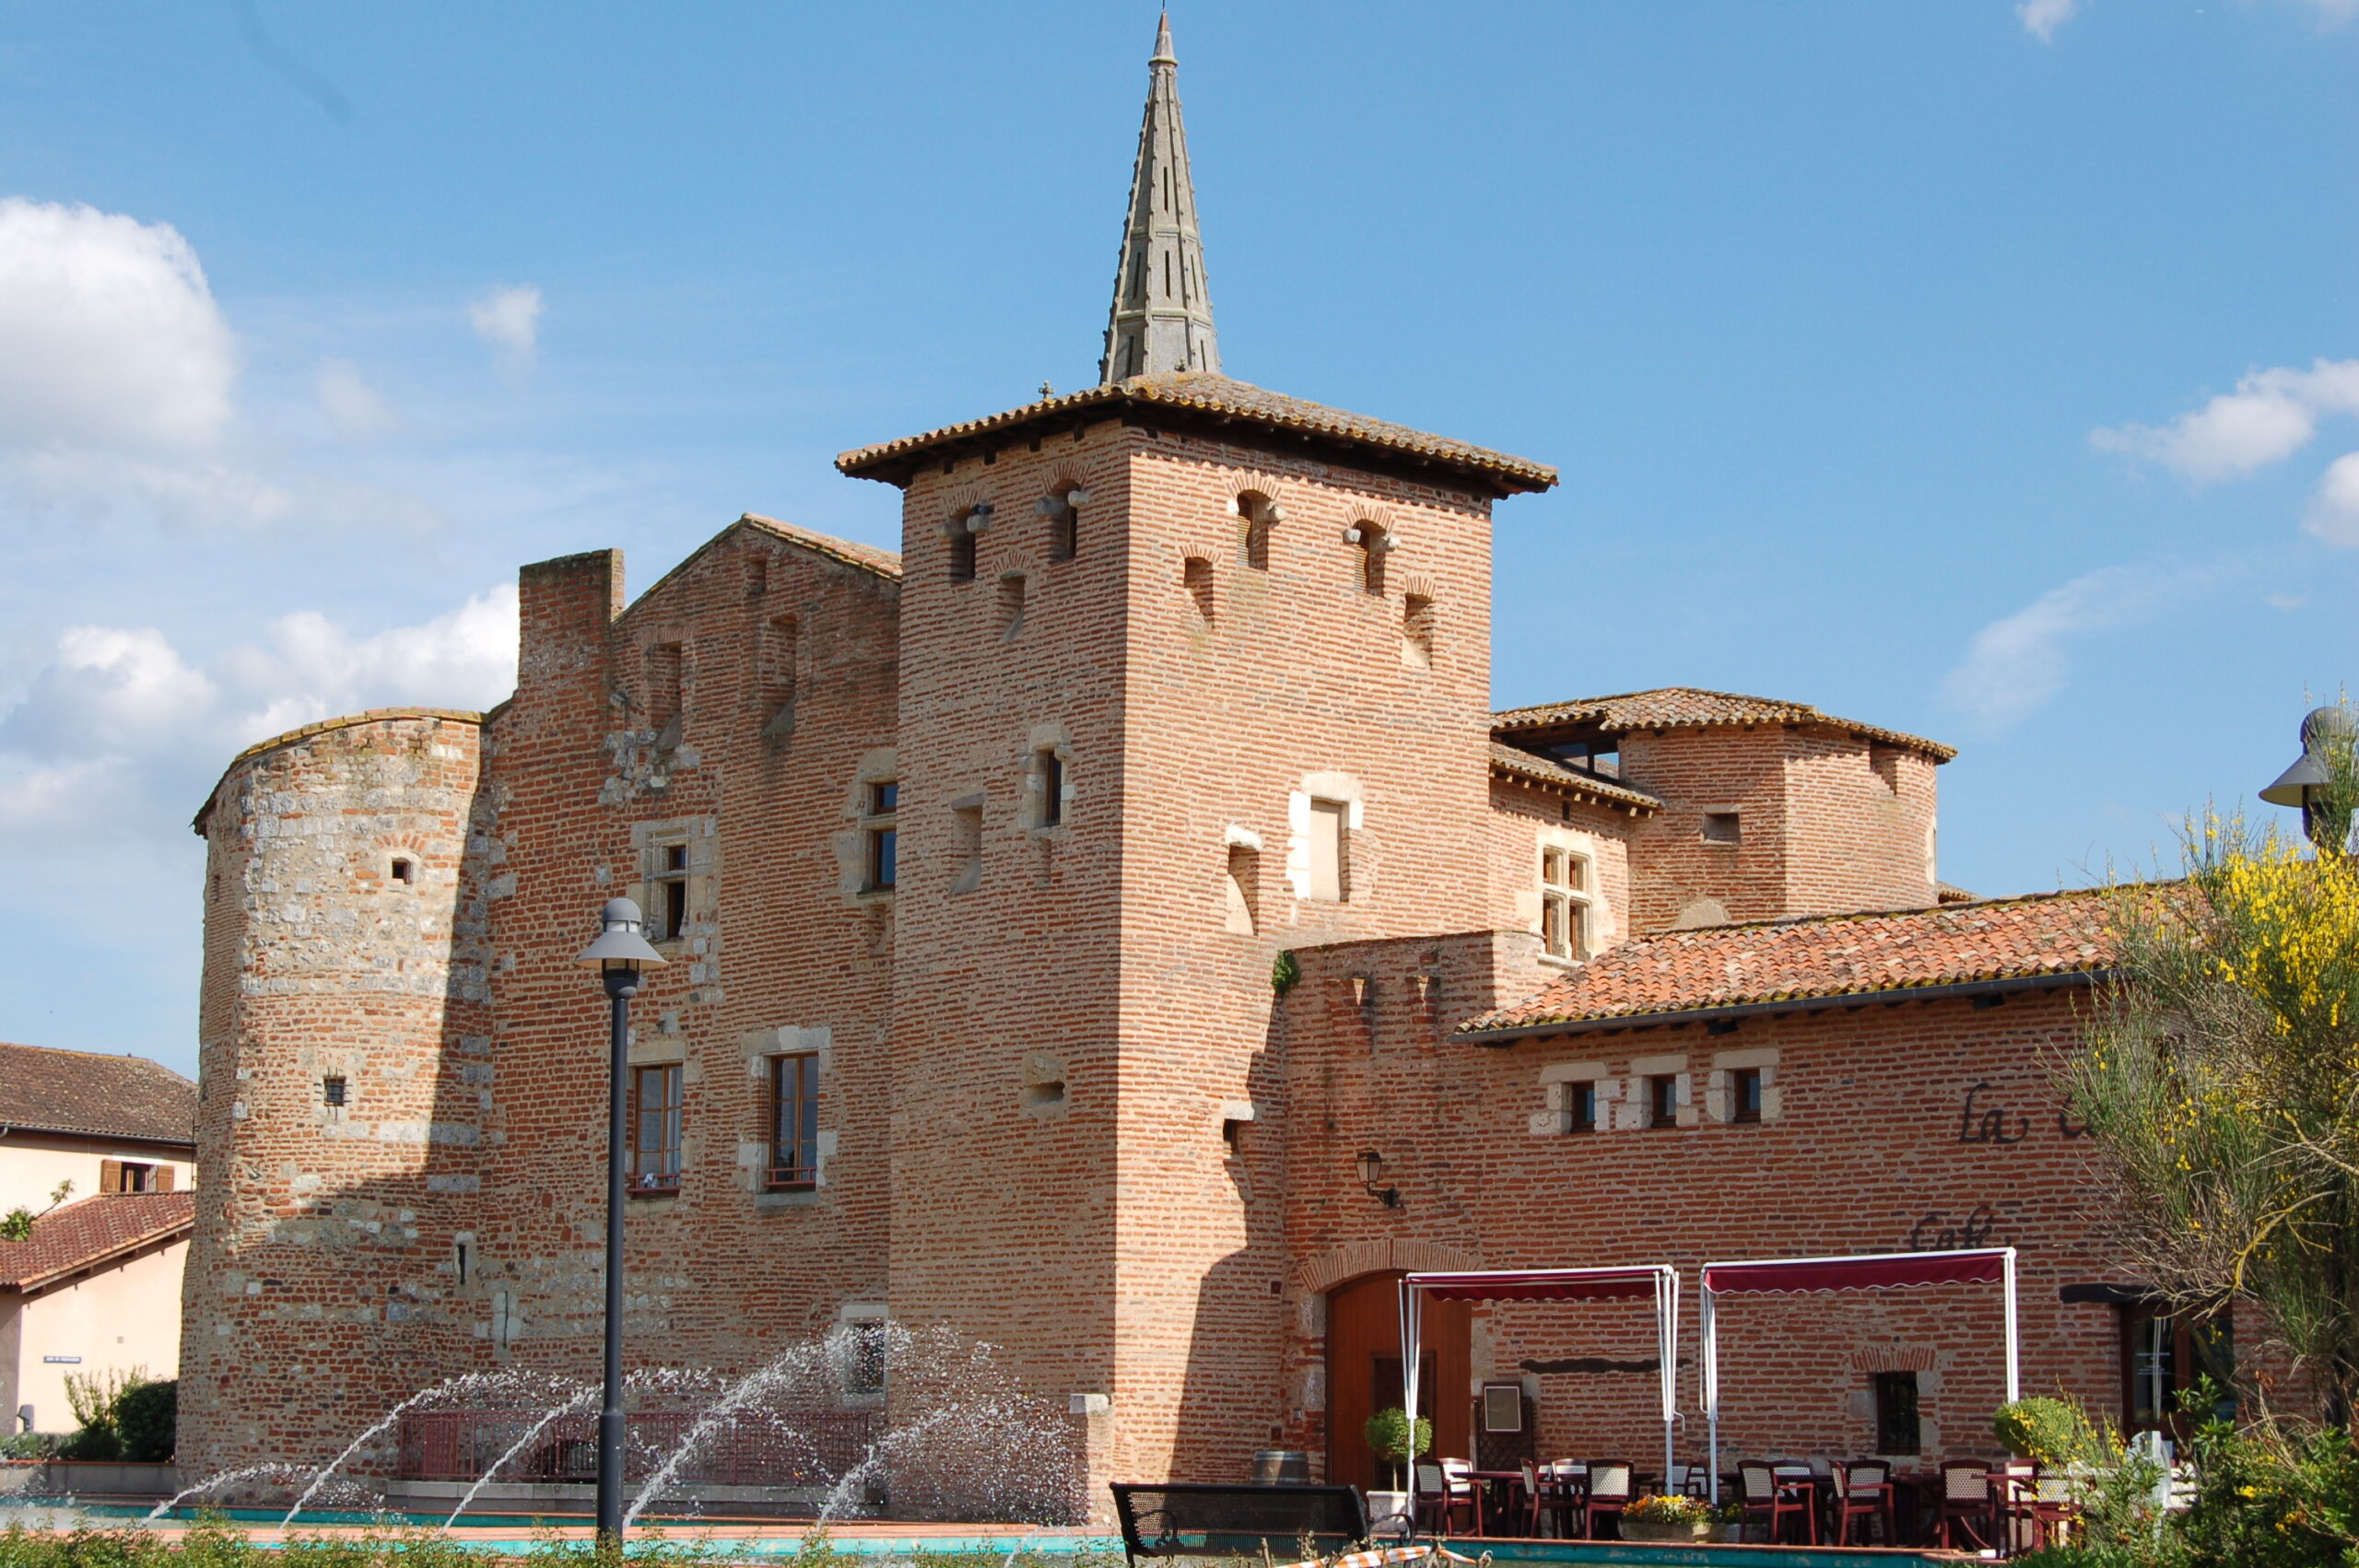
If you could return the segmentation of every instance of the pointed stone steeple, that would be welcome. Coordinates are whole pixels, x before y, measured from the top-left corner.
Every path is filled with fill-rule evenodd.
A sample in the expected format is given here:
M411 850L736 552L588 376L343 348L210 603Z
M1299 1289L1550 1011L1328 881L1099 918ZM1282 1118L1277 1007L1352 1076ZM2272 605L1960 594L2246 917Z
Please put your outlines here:
M1159 23L1117 276L1101 367L1101 385L1139 375L1184 370L1219 372L1220 363L1207 287L1167 11Z

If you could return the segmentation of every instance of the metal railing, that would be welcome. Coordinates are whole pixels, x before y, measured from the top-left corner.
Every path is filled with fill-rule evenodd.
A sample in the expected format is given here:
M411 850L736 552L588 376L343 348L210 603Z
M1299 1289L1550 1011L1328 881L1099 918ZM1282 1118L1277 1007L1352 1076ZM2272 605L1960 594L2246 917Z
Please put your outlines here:
M675 1476L677 1483L802 1488L832 1486L864 1459L883 1429L881 1411L771 1412L748 1410L722 1419L704 1433ZM398 1471L403 1480L474 1481L524 1439L546 1412L506 1410L428 1410L406 1412L400 1422ZM593 1482L597 1468L597 1413L593 1410L567 1413L550 1422L491 1478L497 1481ZM695 1412L635 1411L627 1416L626 1480L641 1481L653 1473L704 1418Z

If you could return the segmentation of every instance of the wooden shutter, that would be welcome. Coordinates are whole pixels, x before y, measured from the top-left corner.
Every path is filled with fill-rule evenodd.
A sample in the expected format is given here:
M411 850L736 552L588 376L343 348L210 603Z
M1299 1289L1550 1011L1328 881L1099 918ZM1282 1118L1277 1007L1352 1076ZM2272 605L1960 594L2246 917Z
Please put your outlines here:
M155 1168L155 1191L168 1193L175 1190L175 1169L171 1164L159 1163Z
M100 1192L106 1194L119 1193L122 1189L123 1182L122 1161L105 1158L101 1163Z

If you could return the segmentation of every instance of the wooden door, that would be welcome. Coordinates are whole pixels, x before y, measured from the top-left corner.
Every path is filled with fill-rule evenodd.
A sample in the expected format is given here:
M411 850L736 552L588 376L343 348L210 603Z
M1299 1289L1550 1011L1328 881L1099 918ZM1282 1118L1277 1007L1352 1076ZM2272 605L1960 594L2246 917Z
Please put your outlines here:
M1363 1276L1329 1293L1327 1326L1328 1480L1367 1488L1390 1488L1393 1472L1367 1446L1363 1427L1376 1410L1400 1404L1402 1384L1398 1296L1399 1272ZM1472 1444L1471 1308L1468 1304L1426 1300L1421 1312L1420 1408L1435 1426L1435 1456L1469 1457Z

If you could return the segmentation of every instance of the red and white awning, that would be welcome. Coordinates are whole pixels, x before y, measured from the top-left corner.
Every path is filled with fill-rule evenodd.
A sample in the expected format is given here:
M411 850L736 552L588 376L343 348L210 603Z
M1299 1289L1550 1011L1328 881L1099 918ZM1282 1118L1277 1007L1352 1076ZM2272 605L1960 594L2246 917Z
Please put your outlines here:
M1900 1289L1952 1283L2001 1283L2006 1275L2011 1248L1984 1249L1707 1264L1703 1272L1703 1289L1715 1294L1818 1293L1870 1289Z
M1435 1299L1459 1301L1515 1301L1520 1302L1649 1299L1655 1295L1664 1269L1661 1266L1619 1267L1454 1272L1409 1273L1402 1283Z
M1714 1501L1718 1500L1718 1431L1719 1410L1718 1333L1718 1300L1731 1295L1826 1293L1848 1291L1909 1289L1951 1284L2000 1284L2002 1288L2005 1398L2009 1403L2019 1398L2019 1353L2014 1247L1708 1263L1702 1270L1699 1311L1702 1342L1702 1368Z

